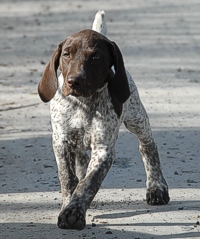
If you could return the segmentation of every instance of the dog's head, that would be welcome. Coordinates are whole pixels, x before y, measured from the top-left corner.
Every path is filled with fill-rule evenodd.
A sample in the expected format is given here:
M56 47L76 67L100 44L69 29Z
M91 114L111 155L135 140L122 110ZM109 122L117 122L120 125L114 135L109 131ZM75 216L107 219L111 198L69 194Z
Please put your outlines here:
M38 87L38 91L41 98L44 102L50 101L56 93L58 87L57 70L59 66L64 78L64 83L62 87L62 93L64 97L69 95L87 97L92 95L103 87L108 82L108 89L116 112L119 117L121 115L122 105L129 97L130 93L127 79L122 56L120 51L117 45L109 40L104 36L92 30L83 30L70 36L64 41L58 45L52 56L52 57L45 70ZM111 69L113 65L115 69L115 75Z

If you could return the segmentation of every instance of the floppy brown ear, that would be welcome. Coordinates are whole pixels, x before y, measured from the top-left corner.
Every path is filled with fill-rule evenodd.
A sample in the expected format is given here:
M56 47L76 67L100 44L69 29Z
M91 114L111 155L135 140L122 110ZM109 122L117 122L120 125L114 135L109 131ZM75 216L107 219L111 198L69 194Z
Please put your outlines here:
M59 44L53 54L50 61L46 67L41 80L38 86L38 92L40 97L44 102L48 102L52 99L55 94L57 90L58 86L57 70L59 66L59 61L62 49L62 46L64 42L63 42Z
M122 112L122 106L124 102L128 99L130 95L130 91L125 69L122 55L116 43L115 42L111 42L111 47L113 58L113 62L115 70L115 74L108 82L108 89L111 96L112 102L114 106L115 112L117 113L118 117L120 117Z

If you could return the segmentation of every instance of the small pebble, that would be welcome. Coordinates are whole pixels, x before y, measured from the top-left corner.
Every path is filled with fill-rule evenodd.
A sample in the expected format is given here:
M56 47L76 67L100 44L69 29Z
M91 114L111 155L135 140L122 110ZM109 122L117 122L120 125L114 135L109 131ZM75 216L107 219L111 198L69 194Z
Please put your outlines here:
M51 165L44 164L43 166L46 168L53 168L53 166Z
M198 183L196 181L188 179L187 182L188 183Z
M110 231L108 231L104 234L114 234Z
M178 210L183 210L185 208L183 207L179 207Z
M24 147L26 148L33 147L33 145L29 144Z

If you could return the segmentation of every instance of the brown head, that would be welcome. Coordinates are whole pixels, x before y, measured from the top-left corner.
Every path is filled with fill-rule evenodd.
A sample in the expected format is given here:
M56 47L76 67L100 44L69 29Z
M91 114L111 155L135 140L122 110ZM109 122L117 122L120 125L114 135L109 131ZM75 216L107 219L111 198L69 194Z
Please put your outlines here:
M92 30L84 30L69 36L66 40L59 44L53 54L51 59L46 68L38 87L38 91L41 98L44 102L50 101L56 93L58 87L57 70L59 66L64 78L64 83L62 89L62 93L64 97L69 95L87 97L93 95L107 83L108 83L108 89L116 112L119 117L121 115L122 105L130 96L130 92L124 66L122 55L117 45L109 40L104 36ZM113 65L115 69L115 73L114 75L111 69Z

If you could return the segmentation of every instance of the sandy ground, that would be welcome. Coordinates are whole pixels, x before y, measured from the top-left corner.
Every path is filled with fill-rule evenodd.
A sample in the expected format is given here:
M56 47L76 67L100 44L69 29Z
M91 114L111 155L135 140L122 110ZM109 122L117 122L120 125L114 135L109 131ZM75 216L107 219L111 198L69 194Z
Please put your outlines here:
M0 238L19 239L29 238L44 239L68 238L115 239L145 239L200 238L200 175L200 70L200 0L156 0L142 1L138 0L66 1L58 1L0 0L0 43L1 47L0 62L0 209ZM123 53L126 66L133 76L138 87L141 98L149 114L154 136L159 148L164 173L169 185L171 201L167 206L148 206L144 200L145 196L145 174L141 158L138 149L138 142L135 136L126 131L124 127L120 128L119 139L116 147L117 153L116 160L87 214L87 228L80 232L57 229L56 223L61 203L60 187L57 175L57 169L51 145L51 129L49 113L49 105L41 102L37 94L37 86L44 68L57 44L73 32L86 28L90 28L95 12L100 9L104 9L106 13L109 37L119 45Z

